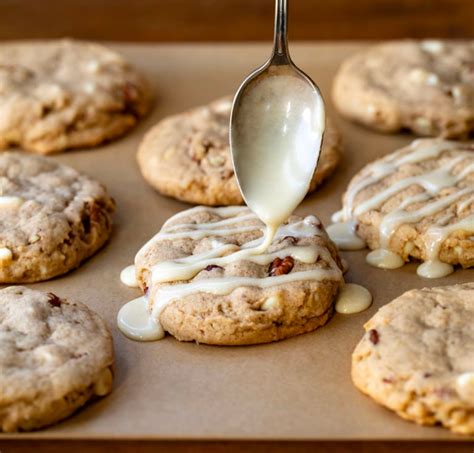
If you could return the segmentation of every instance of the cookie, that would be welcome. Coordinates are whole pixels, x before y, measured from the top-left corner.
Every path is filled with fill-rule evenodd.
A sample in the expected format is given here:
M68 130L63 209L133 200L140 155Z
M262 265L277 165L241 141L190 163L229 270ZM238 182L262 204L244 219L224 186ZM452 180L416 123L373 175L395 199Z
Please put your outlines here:
M0 152L0 283L34 282L48 279L65 273L73 269L103 246L111 233L112 223L111 216L115 208L115 204L101 184L69 167L61 164L50 158L25 154L18 152Z
M223 98L208 105L192 109L186 112L166 118L153 127L144 138L138 150L137 158L143 177L150 185L163 194L190 203L210 205L233 205L242 204L243 200L234 174L229 146L229 127L231 104L231 98ZM318 167L314 175L309 191L313 191L318 185L332 173L340 160L341 140L338 133L330 121L327 121L325 135Z
M327 322L333 311L333 303L343 282L342 265L334 245L328 238L320 221L314 215L303 218L294 215L281 227L268 250L260 255L245 255L245 250L261 241L265 225L246 207L209 208L201 206L176 214L166 222L160 232L138 252L135 262L137 279L146 295L151 316L178 340L221 345L239 345L272 342L314 330Z
M348 118L380 131L387 132L397 132L404 128L423 136L442 136L446 138L467 137L474 129L474 41L416 41L408 40L391 42L372 47L353 56L343 63L335 78L333 88L333 101L339 111Z
M94 146L122 135L136 124L137 120L146 113L149 103L149 91L143 79L121 56L105 47L93 43L65 40L15 43L4 43L0 45L0 149L16 145L33 152L47 154L73 148Z
M366 332L352 355L352 379L356 387L379 403L396 412L399 416L423 425L441 424L457 433L474 434L474 283L409 291L383 307L364 325Z
M374 250L368 257L369 262L380 267L398 267L413 258L425 261L418 269L418 273L425 277L447 276L452 270L452 265L460 265L465 268L474 266L474 144L447 141L440 139L418 139L408 146L371 163L354 176L343 198L343 209L340 216L342 220L354 223L357 235L366 241L369 248ZM393 266L383 260L387 257L393 262Z
M70 302L51 293L33 290L20 286L0 289L0 427L4 432L31 430L40 428L54 423L67 417L93 397L106 395L112 388L112 367L114 358L112 338L106 326L99 316L84 305Z

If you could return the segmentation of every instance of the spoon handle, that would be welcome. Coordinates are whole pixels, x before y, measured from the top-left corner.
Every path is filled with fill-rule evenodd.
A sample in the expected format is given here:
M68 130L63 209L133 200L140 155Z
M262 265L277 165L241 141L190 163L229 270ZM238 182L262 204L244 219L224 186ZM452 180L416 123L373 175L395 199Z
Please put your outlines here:
M287 28L288 6L288 0L276 0L275 7L275 15L274 38L274 42L272 59L284 60L288 60L289 56L288 50L287 35Z

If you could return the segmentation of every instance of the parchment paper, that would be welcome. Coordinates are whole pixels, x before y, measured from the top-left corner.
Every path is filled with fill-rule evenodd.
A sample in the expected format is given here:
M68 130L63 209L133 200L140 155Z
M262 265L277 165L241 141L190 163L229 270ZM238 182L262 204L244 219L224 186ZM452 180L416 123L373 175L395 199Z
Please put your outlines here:
M355 315L335 315L328 325L315 332L277 343L250 347L218 347L181 343L170 337L154 343L139 343L128 340L118 332L115 321L117 310L127 301L138 296L138 291L123 286L118 279L120 270L132 262L136 252L160 227L169 216L190 206L158 195L142 180L135 161L136 148L145 131L159 119L235 91L243 78L268 57L270 45L113 45L147 75L157 94L154 110L130 135L118 141L96 149L67 152L55 158L95 177L107 185L118 206L112 239L105 248L76 271L57 279L32 286L86 303L106 319L113 333L116 351L116 375L114 392L109 396L88 406L68 420L48 429L20 437L60 438L227 439L381 439L466 439L441 428L422 428L401 419L357 391L350 381L350 358L352 350L363 334L362 324L381 306L410 288L465 282L474 278L473 270L459 271L443 280L425 280L416 276L414 264L395 271L377 270L364 263L365 251L344 253L351 267L346 280L367 286L374 296L374 304L368 311ZM339 62L364 44L300 44L291 46L293 58L320 86L332 117L344 136L345 148L344 159L336 174L315 194L307 199L298 210L303 214L315 213L327 224L331 213L340 208L340 197L351 175L371 160L409 142L412 136L387 136L375 133L341 119L333 110L330 99L330 83Z

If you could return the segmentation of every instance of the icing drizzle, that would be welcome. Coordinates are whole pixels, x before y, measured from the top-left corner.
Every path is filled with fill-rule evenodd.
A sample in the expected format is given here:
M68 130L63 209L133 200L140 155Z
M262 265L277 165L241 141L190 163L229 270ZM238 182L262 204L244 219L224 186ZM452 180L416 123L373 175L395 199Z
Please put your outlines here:
M281 225L273 235L269 235L268 231L260 238L238 245L226 243L219 239L227 236L249 232L263 232L264 228L260 222L253 222L253 225L237 225L243 221L258 220L246 207L213 208L200 206L178 214L165 223L161 231L150 240L137 254L143 254L158 241L186 238L196 239L206 237L210 238L211 249L197 254L157 263L149 268L149 279L146 283L153 296L146 304L146 310L143 310L143 302L132 301L133 307L126 308L128 304L123 307L118 316L118 327L132 338L145 340L157 338L157 334L147 334L143 329L155 329L161 313L168 304L177 299L199 292L221 295L229 294L239 287L252 287L267 288L292 282L307 280L330 280L343 281L342 272L328 250L322 246L292 244L272 253L266 250L273 238L280 239L290 236L297 239L307 237L326 236L325 232L320 228L321 224L315 216L309 216L297 222ZM227 276L219 278L201 278L190 281L199 273L210 266L224 266L237 261L246 260L265 265L270 263L276 258L284 258L288 256L293 257L295 261L310 264L322 258L328 267L305 270L301 270L282 275L260 278L251 277ZM219 215L223 220L199 224L179 223L180 218L201 211ZM155 321L150 324L142 317L146 315ZM127 316L131 313L132 321L126 322ZM137 327L132 326L135 321ZM132 332L139 331L139 335Z
M439 157L443 152L463 148L459 143L433 139L419 139L411 143L409 153L395 153L366 167L360 179L349 186L344 202L344 208L333 215L332 220L337 223L328 227L328 234L341 249L352 250L361 247L360 239L354 233L357 217L372 210L378 210L382 216L379 227L380 248L372 251L367 256L367 262L372 265L388 269L400 267L404 264L404 258L390 250L390 240L394 232L404 224L413 224L421 221L428 216L438 214L457 202L457 211L440 218L423 233L424 245L427 252L426 260L417 269L418 275L427 278L437 278L453 273L453 266L440 260L439 255L444 241L453 233L460 231L474 232L474 215L470 215L450 224L453 218L462 215L462 211L474 202L474 184L459 187L459 183L466 179L468 175L474 172L474 163L469 163L456 173L456 170L464 161L472 156L472 151L445 158L442 167L419 174L400 179L356 206L355 199L361 191L395 173L404 165L413 164ZM403 199L398 208L384 215L380 209L385 202L411 186L417 186L421 192ZM415 246L411 242L406 247Z

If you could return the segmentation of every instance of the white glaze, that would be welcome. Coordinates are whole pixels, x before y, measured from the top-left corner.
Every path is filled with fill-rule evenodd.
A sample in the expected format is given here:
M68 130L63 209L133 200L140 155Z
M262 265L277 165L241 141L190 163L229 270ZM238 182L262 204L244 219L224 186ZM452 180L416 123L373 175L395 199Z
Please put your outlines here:
M244 259L260 264L269 264L277 257L282 259L289 256L303 263L314 263L321 252L321 249L315 246L295 247L287 247L273 253L264 253L256 255L252 254L252 249L240 249L231 243L209 252L171 261L164 261L156 264L152 270L152 280L153 284L163 282L186 280L192 279L198 273L210 265L223 266L232 262ZM235 252L227 255L224 253L236 250Z
M443 243L452 232L459 231L463 231L474 232L474 214L473 214L454 223L445 225L435 225L430 227L425 234L425 244L428 254L427 261L419 265L417 269L417 275L427 278L437 278L444 277L452 273L454 270L453 266L447 263L441 262L439 259L439 252Z
M386 269L394 269L402 267L404 264L404 260L397 254L387 249L377 249L370 252L366 257L367 263L375 267Z
M198 292L204 292L219 295L229 294L234 290L240 287L251 286L262 288L267 288L292 282L308 280L340 280L342 272L333 261L330 269L315 269L306 271L292 272L288 274L278 276L262 278L244 277L235 277L213 278L197 280L185 284L171 285L158 288L154 295L155 302L152 308L152 315L154 319L158 319L162 311L171 301L185 297Z
M344 212L342 209L332 214L331 219L332 222L335 223L342 223L344 220Z
M163 328L159 323L155 323L148 310L148 305L146 300L144 297L140 297L129 302L123 306L118 313L117 318L117 324L122 333L131 339L139 341L152 341L162 339L165 334Z
M139 285L136 276L135 270L135 266L133 265L129 265L122 270L120 274L120 279L123 284L130 287L139 287Z
M358 313L367 309L372 304L372 295L366 288L356 284L347 283L341 288L335 306L336 312L346 314Z
M389 198L414 185L424 190L403 200L398 209L392 211L382 217L379 228L380 248L369 253L366 260L369 264L386 269L400 268L404 262L402 258L389 250L392 234L403 224L417 223L426 217L434 215L459 201L458 213L474 202L474 190L473 186L461 188L448 195L430 202L425 203L435 197L444 189L455 186L474 171L474 164L465 165L460 171L454 172L469 155L467 151L465 155L446 158L441 168L417 175L403 178L354 207L354 202L359 192L396 172L402 165L418 163L424 160L436 158L443 152L457 147L458 143L436 140L416 140L410 145L412 151L404 155L392 155L369 166L359 181L351 185L345 197L345 205L344 210L334 214L331 220L339 222L353 222L353 218L371 210L380 208ZM453 271L453 267L439 260L439 252L443 243L451 233L461 230L474 231L474 221L471 216L453 224L447 224L453 216L452 212L437 221L424 235L428 252L427 261L420 266L417 272L421 277L436 278L447 275ZM348 226L337 225L327 228L337 238L338 231L343 238L339 239L341 243L341 248L344 248L344 233L348 237L349 247L353 224L349 223ZM414 204L424 202L421 208L413 209Z
M171 301L199 292L205 292L222 295L231 293L235 289L244 286L256 286L262 288L304 280L342 280L342 273L327 249L313 245L290 245L273 253L257 252L266 238L264 237L244 243L239 247L234 244L226 244L214 239L211 243L212 248L206 252L177 259L158 263L151 268L151 279L148 283L153 294L153 304L149 304L148 309L144 311L142 306L136 301L128 303L132 306L128 311L123 308L121 312L121 330L125 331L129 328L128 336L145 341L150 338L141 330L155 329L162 311ZM315 269L308 271L293 272L285 275L263 278L231 277L199 279L186 283L155 287L159 284L191 279L198 273L210 265L224 265L244 259L261 264L268 264L278 257L282 258L290 256L303 263L314 263L320 257L329 264L329 269ZM193 230L188 232L181 231L190 224L177 224L175 218L163 228L139 253L146 253L147 248L153 245L153 241L160 241L174 234L179 234L181 238L194 236L197 230L207 232L207 236L213 237L216 230L222 238L233 233L223 233L221 221L195 225ZM308 216L302 220L292 224L282 225L275 234L275 238L293 237L297 239L325 234L318 219L313 216ZM206 210L211 214L216 212L230 220L232 216L236 218L248 218L246 213L241 210L221 208L200 208L201 211ZM255 223L248 231L262 231L261 223ZM155 322L149 325L143 319L150 315ZM228 221L229 230L236 230L232 226L234 221ZM127 320L127 316L132 316L134 320ZM138 327L134 327L138 318ZM138 329L139 335L135 333Z
M357 250L364 249L366 245L365 241L356 235L355 230L355 223L350 220L346 222L336 223L329 226L326 230L331 240L336 244L339 249L344 250Z
M161 312L172 301L198 292L225 295L242 286L256 286L262 288L304 280L342 280L342 272L324 247L291 245L273 253L266 252L275 237L292 236L296 238L325 234L319 229L320 221L311 216L294 225L280 226L291 214L307 193L320 152L325 116L323 102L306 82L291 76L281 74L263 79L241 98L241 102L233 111L231 145L235 168L243 195L249 207L267 226L262 238L237 246L216 241L208 251L195 255L158 263L151 270L151 292L153 296L151 305L145 310L142 302L132 301L130 309L122 308L122 329L128 329L130 324L126 316L140 312L139 325L149 325L143 320L149 310L154 320L159 320ZM146 250L155 240L190 238L196 240L206 237L224 237L241 233L262 231L261 225L238 225L256 216L241 208L213 208L197 207L194 211L214 213L225 218L219 221L196 224L175 223L183 216L190 214L193 210L178 215L166 222L161 232L144 245ZM314 263L320 256L329 264L329 268L321 268L265 278L232 277L196 279L190 282L163 286L163 283L189 280L208 266L222 266L243 259L266 265L278 257L282 258L289 256L303 263Z
M240 102L235 105L232 117L231 144L234 165L240 188L247 205L273 231L288 218L307 193L319 155L324 127L325 115L323 101L314 94L313 88L305 81L296 76L279 74L261 79L252 85L251 89L241 94Z
M427 278L440 278L449 275L454 271L454 267L450 264L442 262L437 259L435 260L429 260L422 263L417 267L417 274L422 277Z

